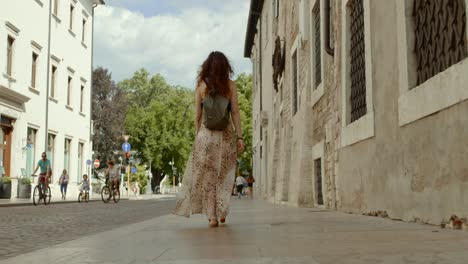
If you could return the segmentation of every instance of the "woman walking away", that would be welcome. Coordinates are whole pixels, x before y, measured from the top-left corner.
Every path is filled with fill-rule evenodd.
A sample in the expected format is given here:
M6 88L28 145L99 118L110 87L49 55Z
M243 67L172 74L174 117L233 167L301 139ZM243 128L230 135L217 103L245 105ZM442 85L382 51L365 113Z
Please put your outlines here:
M66 169L64 169L59 179L60 190L62 195L62 199L65 200L66 198L67 188L69 180L69 177Z
M239 175L238 175L236 179L236 185L238 197L238 199L241 199L243 189L245 184L247 184L247 183L243 176Z
M218 227L218 220L223 224L228 214L231 192L235 176L237 155L243 152L244 146L241 128L236 84L230 78L233 72L229 62L225 55L220 52L212 52L203 64L198 75L195 104L196 110L195 122L196 128L196 136L191 155L186 166L183 187L179 193L174 214L188 217L192 214L206 214L208 218L210 227Z
M250 198L253 199L253 185L255 181L255 180L252 174L252 170L251 172L250 170L249 175L247 179L247 182Z

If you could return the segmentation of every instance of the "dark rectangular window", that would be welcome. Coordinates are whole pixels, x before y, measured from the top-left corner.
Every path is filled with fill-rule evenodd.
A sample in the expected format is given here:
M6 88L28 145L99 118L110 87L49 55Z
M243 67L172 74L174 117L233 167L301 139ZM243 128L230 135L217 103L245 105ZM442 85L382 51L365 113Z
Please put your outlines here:
M51 88L50 95L53 99L55 96L56 83L57 75L57 68L56 66L52 66L52 70L51 83Z
M298 69L297 64L298 60L297 55L297 51L294 51L293 55L292 56L292 78L293 98L293 115L297 113L298 109L298 78L297 73Z
M86 21L87 20L83 19L82 24L82 42L85 42L86 26Z
M73 25L74 15L74 11L75 7L72 5L70 5L70 24L69 29L72 30L73 30Z
M465 0L439 1L441 0L414 0L413 18L415 29L415 44L414 51L416 55L417 67L417 84L418 86L439 73L444 71L451 66L459 62L468 56L467 48L466 23L467 18L466 13Z
M13 66L13 60L14 44L15 40L13 37L9 36L8 35L7 46L7 75L12 76Z
M350 69L351 89L350 93L351 111L351 122L356 121L367 113L366 94L366 83L365 60L365 50L364 11L363 0L352 0L349 6L350 10Z
M72 77L68 77L67 94L67 105L69 106L71 105L71 101L72 87L72 79L73 81Z
M316 200L318 205L324 205L323 195L322 184L322 169L321 158L314 160L315 177L316 179L315 183L316 185Z
M80 112L83 113L84 99L84 87L82 84L80 92Z
M321 77L322 72L321 67L321 25L320 20L321 22L320 11L320 1L317 1L317 3L313 10L314 28L314 35L315 39L314 46L315 67L314 72L314 89L315 89L321 84L322 80L322 75Z
M37 68L38 56L37 54L33 52L32 55L32 68L31 83L31 87L35 88L36 87L37 75Z

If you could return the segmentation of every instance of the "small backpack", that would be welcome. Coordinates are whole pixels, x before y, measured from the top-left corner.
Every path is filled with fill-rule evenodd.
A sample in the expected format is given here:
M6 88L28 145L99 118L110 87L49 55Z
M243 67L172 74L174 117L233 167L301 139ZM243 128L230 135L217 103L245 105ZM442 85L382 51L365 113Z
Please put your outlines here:
M203 109L203 123L205 127L211 130L223 130L227 128L230 123L230 100L223 96L219 95L212 96L208 95L203 99L202 105Z

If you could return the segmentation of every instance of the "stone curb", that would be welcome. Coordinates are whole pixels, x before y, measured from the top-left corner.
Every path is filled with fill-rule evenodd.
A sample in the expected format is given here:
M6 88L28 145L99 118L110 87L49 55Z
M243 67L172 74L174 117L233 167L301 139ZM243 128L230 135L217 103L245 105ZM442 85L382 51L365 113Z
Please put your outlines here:
M34 206L32 200L28 200L30 201L19 202L3 203L5 204L0 203L0 208L9 207L19 207L30 206ZM50 205L67 204L74 203L78 203L78 201L76 200L68 200L64 201L51 201ZM89 202L97 202L101 201L102 203L101 199L91 199L93 200L89 200ZM131 200L129 199L125 197L126 198L122 198L119 200ZM39 206L45 206L42 204L44 203L37 205Z

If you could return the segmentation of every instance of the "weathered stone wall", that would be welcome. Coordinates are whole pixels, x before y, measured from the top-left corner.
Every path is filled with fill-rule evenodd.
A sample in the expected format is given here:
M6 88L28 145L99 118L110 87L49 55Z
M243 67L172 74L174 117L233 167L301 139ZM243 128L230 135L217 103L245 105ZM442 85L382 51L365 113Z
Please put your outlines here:
M328 55L324 50L325 40L322 32L322 90L312 88L313 67L311 60L311 35L307 40L301 39L299 25L300 1L281 1L278 19L272 13L272 1L266 1L261 17L268 15L263 21L270 21L270 41L262 47L263 109L268 115L268 123L263 129L263 151L268 151L267 160L260 160L260 155L256 154L256 164L265 164L262 174L266 185L265 194L272 202L279 202L297 206L317 206L317 191L314 160L321 157L324 205L328 208L336 208L347 212L362 213L385 211L390 217L410 221L415 220L436 224L445 221L451 215L468 216L468 203L466 192L468 185L468 153L466 145L468 141L468 93L466 87L468 80L468 58L456 64L423 85L409 91L402 73L412 66L402 49L412 52L411 44L406 45L405 18L408 13L408 1L364 0L366 19L366 57L371 59L365 64L370 68L367 75L370 93L366 127L358 129L346 123L346 110L349 98L344 98L349 68L346 64L348 49L344 33L349 30L349 25L344 25L346 3L353 0L332 0L332 32L334 56ZM286 52L286 65L277 93L272 86L272 56L276 36L280 36ZM292 68L291 49L298 39L300 108L294 116L292 110ZM323 8L324 0L308 0L310 4L320 1ZM372 135L362 134L367 129L372 131ZM260 138L257 124L255 134Z

